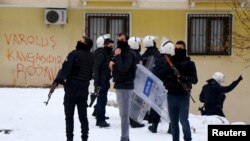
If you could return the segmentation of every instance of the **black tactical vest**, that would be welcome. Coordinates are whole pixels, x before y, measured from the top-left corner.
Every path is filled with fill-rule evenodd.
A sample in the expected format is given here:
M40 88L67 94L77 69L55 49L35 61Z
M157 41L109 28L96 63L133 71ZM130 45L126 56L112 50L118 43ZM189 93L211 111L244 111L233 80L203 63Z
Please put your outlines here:
M93 53L88 52L79 50L76 50L72 53L75 54L75 57L72 69L70 76L71 79L74 79L84 81L89 81L92 77L93 68L94 64L94 57Z

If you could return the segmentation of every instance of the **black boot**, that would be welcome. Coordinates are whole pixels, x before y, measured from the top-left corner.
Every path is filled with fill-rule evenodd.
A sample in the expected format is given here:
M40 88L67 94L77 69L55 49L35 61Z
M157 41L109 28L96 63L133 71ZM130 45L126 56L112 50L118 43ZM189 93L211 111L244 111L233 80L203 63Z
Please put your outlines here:
M102 122L96 122L96 126L103 127L110 127L110 124L105 121L100 121Z
M130 124L132 128L140 128L145 126L145 125L138 122L130 118Z
M158 123L153 123L152 125L147 128L153 133L157 133L157 131Z

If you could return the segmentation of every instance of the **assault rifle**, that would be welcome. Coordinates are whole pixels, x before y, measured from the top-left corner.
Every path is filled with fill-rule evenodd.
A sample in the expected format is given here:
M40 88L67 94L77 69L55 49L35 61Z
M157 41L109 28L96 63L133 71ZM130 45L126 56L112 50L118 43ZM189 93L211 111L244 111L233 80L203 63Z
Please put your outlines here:
M192 96L190 92L191 90L186 84L181 82L180 80L180 76L181 76L179 71L177 69L173 64L169 57L166 55L164 55L164 57L167 62L173 70L175 75L177 76L177 81L181 84L184 89L189 95L193 102L195 103L195 101Z
M58 84L54 82L51 87L48 95L48 100L44 102L46 105L47 106L52 94L57 86L58 86Z

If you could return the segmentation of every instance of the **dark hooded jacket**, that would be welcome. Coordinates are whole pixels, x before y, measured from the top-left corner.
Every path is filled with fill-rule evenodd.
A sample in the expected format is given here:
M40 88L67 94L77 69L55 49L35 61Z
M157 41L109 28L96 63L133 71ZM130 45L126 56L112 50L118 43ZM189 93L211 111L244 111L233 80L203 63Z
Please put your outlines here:
M58 74L56 80L55 78L55 82L59 84L63 84L66 79L66 85L70 83L71 81L76 80L86 84L87 87L89 84L89 80L93 79L92 78L93 69L94 61L94 57L93 53L90 52L90 47L84 45L78 42L76 49L69 53L67 57L62 65L62 67Z
M199 98L202 103L204 103L205 109L204 115L217 115L225 117L224 113L223 112L223 104L225 100L226 97L225 94L231 91L237 86L240 81L240 80L233 81L229 86L222 86L213 79L209 79L208 81L207 79L207 84L203 86L201 93Z
M125 47L125 45L120 49L122 50L120 55L116 55L113 60L115 63L115 65L113 67L113 72L112 70L113 78L114 83L115 81L114 88L117 89L134 89L134 83L136 68L136 58L135 54L131 51L129 46L127 44Z
M108 64L112 58L111 53L112 50L105 49L105 47L103 48L98 48L94 53L95 58L94 73L93 75L94 79L94 85L95 87L102 86L104 82L109 82L109 81L111 77L111 70L109 68L109 64Z
M188 94L187 91L191 92L189 91L192 89L192 85L197 83L198 81L197 73L196 69L196 65L195 64L190 58L191 57L182 57L180 58L176 55L172 57L172 63L173 63L175 68L179 71L180 77L179 79L176 78L176 74L173 76L175 77L171 82L170 80L169 88L169 90L168 88L170 94ZM186 88L182 87L185 86Z
M190 91L192 88L192 84L196 84L198 81L196 69L195 65L193 61L191 61L189 57L186 57L180 60L178 60L174 57L171 57L172 62L176 68L179 72L182 77L186 79L182 79L181 83L179 82L177 77L174 71L166 61L164 57L164 55L160 55L160 56L155 62L154 69L153 67L153 72L156 76L162 80L169 94L175 94L173 95L180 94L188 94L184 88L183 89L182 83L187 86Z

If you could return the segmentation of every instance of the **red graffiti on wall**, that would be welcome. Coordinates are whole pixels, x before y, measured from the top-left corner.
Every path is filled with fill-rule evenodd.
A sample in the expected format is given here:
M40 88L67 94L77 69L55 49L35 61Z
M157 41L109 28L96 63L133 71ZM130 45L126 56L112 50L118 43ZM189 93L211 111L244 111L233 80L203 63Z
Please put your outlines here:
M11 59L12 60L14 60L13 53L13 51L8 49L7 52L6 56L10 62Z
M18 34L5 34L5 41L7 45L8 46L12 45L15 46L19 46L23 45L25 46L30 45L34 46L35 45L39 47L49 47L53 48L56 47L56 43L55 36L53 35L46 37L44 37L36 35L32 35Z
M47 54L42 54L37 52L33 53L35 52L30 52L16 51L16 60L19 62L25 62L35 64L39 63L40 64L62 64L62 60L63 61L61 56L57 55Z
M48 78L51 82L56 77L57 73L60 68L62 63L63 63L62 57L58 55L46 54L39 53L37 52L32 52L16 51L13 56L13 52L9 51L8 51L10 55L13 60L16 60L17 64L16 65L16 74L17 78L22 78L26 79L29 77L35 77L33 76L42 77Z
M24 77L26 80L28 76L29 77L39 76L47 78L46 77L51 81L54 80L56 76L59 69L60 69L59 66L49 66L45 65L41 66L39 64L35 65L27 65L20 63L19 62L16 66L16 68L17 78Z

